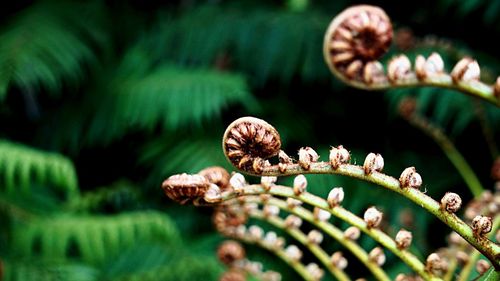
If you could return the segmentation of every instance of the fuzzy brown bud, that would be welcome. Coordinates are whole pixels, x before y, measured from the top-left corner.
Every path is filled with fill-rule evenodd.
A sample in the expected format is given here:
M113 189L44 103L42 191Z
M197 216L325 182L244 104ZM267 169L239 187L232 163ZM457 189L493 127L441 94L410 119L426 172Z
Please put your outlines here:
M220 261L224 264L228 266L232 265L235 261L241 260L245 258L246 254L244 249L240 243L232 240L228 240L224 242L218 247L217 252L217 256Z
M379 84L385 83L387 81L387 77L384 71L384 68L382 64L378 61L371 61L366 64L363 71L363 80L366 84L370 85Z
M477 261L475 267L478 273L482 275L483 274L487 272L491 266L491 264L487 261L483 259L481 259Z
M299 164L303 169L308 170L310 169L310 164L318 161L319 157L315 150L310 147L306 147L304 148L300 148L298 155L299 155L299 161L298 159Z
M282 150L281 149L278 155L279 161L279 162L278 166L281 173L287 172L286 171L289 165L293 164L291 157L290 157Z
M434 275L438 276L442 276L447 270L448 266L447 262L443 259L436 253L432 253L427 257L426 262L426 271Z
M462 203L462 201L459 195L455 193L449 192L447 192L443 197L441 200L441 208L447 211L448 212L453 213L457 212L460 208Z
M243 192L243 188L246 186L246 182L245 178L242 174L238 173L236 173L232 175L229 182L230 182L230 185L236 193L241 193Z
M339 166L343 164L347 164L349 162L350 158L350 153L341 145L337 146L339 147L333 147L330 149L329 160L331 165L334 169L338 169Z
M380 154L370 153L366 156L363 167L365 174L369 175L375 171L380 172L383 170L384 164L384 160L383 158Z
M267 271L262 274L261 275L260 277L262 281L281 281L282 279L282 277L280 273L273 271Z
M257 173L261 173L263 168L268 165L265 160L276 155L280 152L281 142L279 134L275 128L263 120L252 117L243 117L236 120L229 125L224 133L223 142L223 150L226 157L234 166L247 172Z
M268 217L273 216L278 216L280 211L280 208L278 206L272 205L265 205L263 209L264 216Z
M455 83L462 82L467 82L472 81L479 80L480 76L480 68L478 62L468 57L465 57L458 62L453 69L451 73L452 78Z
M375 228L379 226L382 220L383 216L382 212L381 212L374 207L371 207L367 209L364 214L364 220L366 223L368 228Z
M335 187L337 188L333 188L329 193L327 199L328 205L329 203L330 208L332 208L341 204L344 198L344 192L342 187Z
M344 236L346 239L353 240L353 241L358 239L359 238L361 233L360 232L359 228L358 228L354 226L349 226L344 232Z
M166 195L171 199L181 204L185 204L194 200L198 199L203 198L210 185L210 184L206 178L200 175L192 175L184 173L171 176L162 183L162 187Z
M264 176L262 177L261 178L261 184L267 192L268 191L269 191L274 184L276 183L277 179L277 177L275 176Z
M255 240L259 240L262 239L264 232L261 227L260 227L256 225L251 225L248 229L248 233L250 234L251 238Z
M403 81L408 79L412 77L413 73L411 71L411 63L407 56L405 55L399 55L399 56L392 58L389 62L387 70L387 75L390 81L393 82Z
M397 234L395 238L396 246L397 244L398 249L403 250L409 248L410 244L411 246L412 238L412 233L406 230L402 229L397 233Z
M305 192L307 187L307 180L305 176L301 174L295 177L293 183L293 190L295 194L295 195L299 195Z
M307 236L309 243L315 244L319 244L323 241L323 237L322 233L317 230L311 230L308 234Z
M302 224L302 219L294 215L289 215L285 220L285 226L289 228L299 228Z
M293 261L299 261L302 257L303 254L301 250L295 245L290 245L285 248L285 253L287 257Z
M216 184L210 184L209 188L208 189L205 193L204 196L204 200L209 203L218 203L222 201L222 197L220 189Z
M492 218L490 217L478 215L472 221L472 228L475 234L475 235L480 236L484 235L492 231Z
M468 263L470 259L470 255L467 253L463 251L457 251L455 255L456 258L458 263L463 266Z
M217 166L213 166L204 169L198 172L199 175L201 175L207 179L210 183L215 184L219 187L221 191L225 191L228 187L229 185L230 175L227 171L227 170L221 167Z
M407 167L402 173L399 179L400 185L404 188L415 188L419 189L422 183L422 179L420 175L420 174L417 173L415 168L413 167Z
M338 251L334 253L333 253L330 259L332 264L336 267L342 270L346 268L348 264L348 263L347 259L343 256L342 252Z
M379 266L381 266L385 263L386 259L386 257L381 247L376 247L370 251L368 255L369 259L373 262Z
M324 271L315 263L309 263L306 267L306 269L313 279L314 280L319 280L323 277L324 273Z
M298 206L302 205L302 201L292 198L287 198L287 200L286 200L288 208L292 209ZM295 192L295 187L294 190Z
M415 69L416 75L418 79L423 80L427 78L431 78L444 73L444 63L440 55L436 53L432 53L427 59L420 55L417 56L415 62Z
M314 219L318 221L326 221L330 219L331 215L331 213L327 211L317 207L315 207L313 213Z

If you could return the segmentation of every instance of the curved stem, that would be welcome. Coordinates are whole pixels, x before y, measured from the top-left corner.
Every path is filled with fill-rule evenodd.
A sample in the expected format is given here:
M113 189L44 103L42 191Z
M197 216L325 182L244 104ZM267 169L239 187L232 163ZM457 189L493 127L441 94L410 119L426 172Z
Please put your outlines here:
M297 229L286 228L284 222L281 218L274 216L270 216L268 217L264 216L263 212L258 210L253 210L248 214L252 217L260 219L266 221L271 224L280 229L284 230L291 236L305 246L309 251L315 255L318 259L332 274L338 280L342 281L346 281L351 280L344 271L336 267L330 262L330 258L326 253L319 245L309 242L307 237L301 230Z
M280 199L275 198L271 198L265 203L277 206L281 209L297 216L313 225L334 239L347 249L361 262L370 270L377 280L382 280L389 281L390 279L382 268L371 262L366 251L355 242L344 237L344 233L336 227L328 222L316 220L311 212L303 207L297 206L292 209L288 207L287 203ZM253 202L257 203L262 202L260 198L256 196L245 196L245 202Z
M442 74L424 79L425 80L419 80L414 75L405 79L392 82L383 82L370 85L352 80L347 80L340 74L336 75L349 85L366 90L383 90L406 87L424 87L429 86L434 87L445 88L455 90L469 95L486 101L500 108L500 98L495 97L493 87L481 81L474 81L454 83L450 75L446 74Z
M472 228L455 215L442 210L439 203L417 189L413 188L401 188L399 181L394 178L379 172L374 172L368 175L364 172L363 167L355 165L347 164L342 165L337 169L333 169L329 163L325 162L310 163L310 167L307 171L297 164L290 164L284 173L280 172L278 165L269 166L264 169L260 176L284 176L304 174L337 174L359 179L376 184L395 192L399 193L423 208L441 220L461 236L490 260L495 268L500 270L500 246L487 239L474 236Z
M268 193L272 195L288 198L294 198L306 203L306 204L323 209L329 212L333 215L355 226L396 255L412 269L426 280L441 280L435 278L425 271L425 267L419 259L409 252L405 250L399 250L396 245L395 241L381 230L373 228L368 228L365 221L357 216L339 206L332 208L330 208L327 202L322 198L306 192L297 196L290 187L275 185L271 187L267 193L261 185L248 185L243 190L243 194L237 194L230 192L222 193L222 199L226 200L243 195L255 195Z
M468 263L464 266L457 279L457 281L466 281L471 273L474 266L476 262L479 258L480 256L480 252L472 250L474 251L470 255ZM490 234L490 236L492 236L500 226L500 216L497 216L494 221L493 223L492 230Z
M472 193L477 198L483 193L484 189L481 183L473 170L462 155L456 148L453 143L444 133L441 129L429 122L425 117L414 114L408 119L407 119L410 124L418 128L435 141L440 147L462 177Z
M255 244L273 253L282 260L289 266L295 270L304 280L309 281L317 281L310 274L304 265L299 261L295 261L289 258L286 254L284 250L280 248L275 248L265 243L261 240L255 240L248 237L242 236L236 236L232 238L238 239L248 244Z

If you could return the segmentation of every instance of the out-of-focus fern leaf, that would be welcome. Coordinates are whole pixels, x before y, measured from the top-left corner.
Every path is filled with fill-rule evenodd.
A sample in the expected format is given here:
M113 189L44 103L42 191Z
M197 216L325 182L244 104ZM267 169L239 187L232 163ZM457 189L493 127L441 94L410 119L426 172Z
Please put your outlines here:
M103 267L103 280L123 281L142 280L163 280L167 281L172 280L216 280L222 269L221 265L217 262L214 255L207 256L198 254L188 250L184 244L180 244L173 247L165 247L161 245L141 245L124 252Z
M477 119L474 108L476 105L473 98L452 90L433 88L423 88L419 89L401 89L391 90L386 94L393 111L397 112L397 106L403 97L412 96L417 99L418 109L419 113L429 117L434 123L445 129L453 136L460 134L473 122ZM489 110L490 114L487 116L492 119L491 122L495 122L494 119L498 120L498 114ZM491 128L494 130L498 130L498 128ZM486 103L485 107L490 107Z
M59 154L46 152L34 149L20 144L9 142L4 140L0 140L0 176L1 186L6 189L7 194L22 190L28 192L34 183L45 185L53 186L64 193L67 198L73 198L79 194L76 172L72 162L67 158Z
M130 210L136 208L139 201L139 195L138 188L129 182L120 181L108 186L99 188L94 191L88 191L77 198L69 204L69 209L79 212L104 212L109 213Z
M92 5L72 4L55 5L43 3L30 6L12 19L10 25L0 33L0 100L6 96L9 86L15 85L21 88L36 89L43 87L48 89L50 93L57 93L63 82L78 82L84 75L84 66L95 63L96 57L92 48L103 39L99 34L96 20L89 20Z
M25 257L34 257L38 256L55 259L77 258L92 264L98 264L103 262L108 258L114 256L124 249L141 241L160 241L170 244L178 243L180 237L176 226L166 214L150 211L126 213L113 216L87 216L63 215L33 220L26 223L19 222L14 226L13 233L12 252Z
M108 143L128 133L140 130L152 130L159 127L172 130L184 126L201 126L205 122L218 118L222 110L233 104L241 104L250 111L256 111L257 103L250 93L246 83L242 76L236 74L204 69L187 69L166 65L141 73L129 73L125 70L134 66L126 65L119 70L105 93L100 93L87 103L79 105L80 114L71 114L72 118L62 118L58 114L53 119L60 123L61 132L56 132L57 136L51 135L51 141L55 140L62 143L82 141L87 144ZM53 131L54 124L52 123L45 129ZM68 114L63 109L60 114ZM74 126L75 122L83 126Z
M20 262L11 262L7 261L5 265L5 275L2 281L24 281L28 280L33 281L50 281L61 280L84 281L97 281L99 273L97 269L88 266L76 264L69 264L61 262L59 263L45 263L33 260Z
M154 140L145 145L141 150L141 157L139 161L146 166L154 163L150 175L150 179L156 184L168 176L174 173L186 172L191 173L195 173L209 166L215 165L224 167L230 171L231 167L225 158L220 145L220 136L193 138L186 140L180 140L181 138L170 136L165 136Z
M242 9L227 7L204 6L188 12L178 18L163 24L159 30L154 30L150 36L151 48L156 51L155 56L164 58L188 65L215 65L223 57L229 60L229 67L233 65L237 68L250 74L254 83L261 85L271 78L275 78L288 83L295 74L305 79L314 79L331 77L322 58L322 40L325 27L330 19L330 17L315 11L305 11L301 13L296 13L285 9L279 10L250 8Z

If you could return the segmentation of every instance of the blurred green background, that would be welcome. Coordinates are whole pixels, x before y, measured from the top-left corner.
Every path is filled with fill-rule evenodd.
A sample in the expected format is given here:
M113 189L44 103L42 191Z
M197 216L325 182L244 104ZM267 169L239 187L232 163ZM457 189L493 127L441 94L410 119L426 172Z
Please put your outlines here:
M286 152L292 156L301 146L312 146L326 160L330 146L342 144L353 153L353 162L362 163L367 152L379 152L384 156L387 174L398 176L405 167L415 166L423 177L426 193L438 199L447 191L459 192L466 202L473 197L462 179L435 143L396 115L397 101L408 94L418 98L420 112L444 129L449 135L487 188L494 188L490 172L500 136L500 111L495 107L449 90L425 88L369 92L349 88L330 74L322 57L322 39L329 21L346 7L361 2L344 0L236 1L111 1L14 1L0 10L0 254L4 280L215 280L225 270L215 257L216 246L224 239L210 224L212 209L177 205L165 197L159 185L166 177L179 172L196 172L212 164L232 169L223 156L220 143L225 127L236 118L249 114L265 119L280 131ZM417 54L441 53L449 70L462 56L469 55L479 60L484 81L492 83L500 72L497 37L500 33L500 0L443 0L399 1L363 1L381 6L393 20L397 40L384 60L396 53L405 52L412 58ZM394 235L401 226L413 230L415 239L412 249L420 258L445 245L445 235L450 232L443 224L397 195L369 184L337 176L308 176L310 191L325 196L332 186L343 186L346 192L345 207L360 215L366 207L375 204L385 211L389 234ZM249 259L264 262L264 269L283 272L283 281L298 278L265 250L248 247ZM410 271L389 254L386 268L391 275ZM357 279L369 273L351 258L347 272ZM324 244L328 252L339 250L339 246L328 240ZM369 250L375 243L364 237L359 243ZM291 179L283 178L279 182L290 183Z

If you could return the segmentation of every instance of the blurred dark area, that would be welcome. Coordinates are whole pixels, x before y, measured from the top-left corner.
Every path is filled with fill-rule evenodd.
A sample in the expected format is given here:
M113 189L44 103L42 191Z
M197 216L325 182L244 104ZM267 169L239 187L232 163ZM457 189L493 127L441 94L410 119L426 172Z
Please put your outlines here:
M168 199L160 188L162 181L171 175L184 172L195 173L206 167L216 165L235 171L223 155L221 139L227 125L239 117L250 115L265 119L280 132L284 150L293 157L301 147L311 146L326 160L331 146L344 145L352 154L352 161L361 165L369 152L381 153L385 161L384 172L397 178L406 167L415 166L424 179L423 190L435 199L449 191L458 192L466 203L474 197L464 180L434 140L396 114L399 101L408 96L416 98L419 112L447 134L486 188L494 190L491 168L498 153L500 134L500 110L493 105L448 89L412 88L377 91L359 90L344 84L330 73L323 58L322 48L324 32L333 17L349 6L360 3L381 6L393 21L395 40L382 62L403 51L413 60L417 54L441 53L448 72L461 57L470 56L479 60L483 82L493 83L500 72L498 45L494 40L500 33L500 1L490 0L355 1L342 0L232 1L217 0L145 1L97 1L14 1L0 10L0 258L5 280L216 280L226 268L216 259L215 250L224 237L216 232L211 222L212 209L180 205ZM333 186L343 186L347 194L343 206L359 216L367 207L375 204L385 211L389 234L393 235L402 227L412 229L415 239L411 249L422 259L434 250L444 246L450 230L433 216L396 194L367 183L339 176L308 175L310 192L325 196ZM280 271L284 280L296 280L297 276L270 253L248 245L248 258L263 263L265 269ZM411 272L394 256L389 255L384 267L393 279L399 272ZM351 257L347 271L354 279L362 277L372 280L368 271ZM362 237L359 244L368 249L376 244L367 237ZM342 249L329 239L325 247L330 253ZM290 184L292 178L279 178L279 183ZM249 182L258 182L258 178L248 177ZM348 226L336 221L342 230Z

